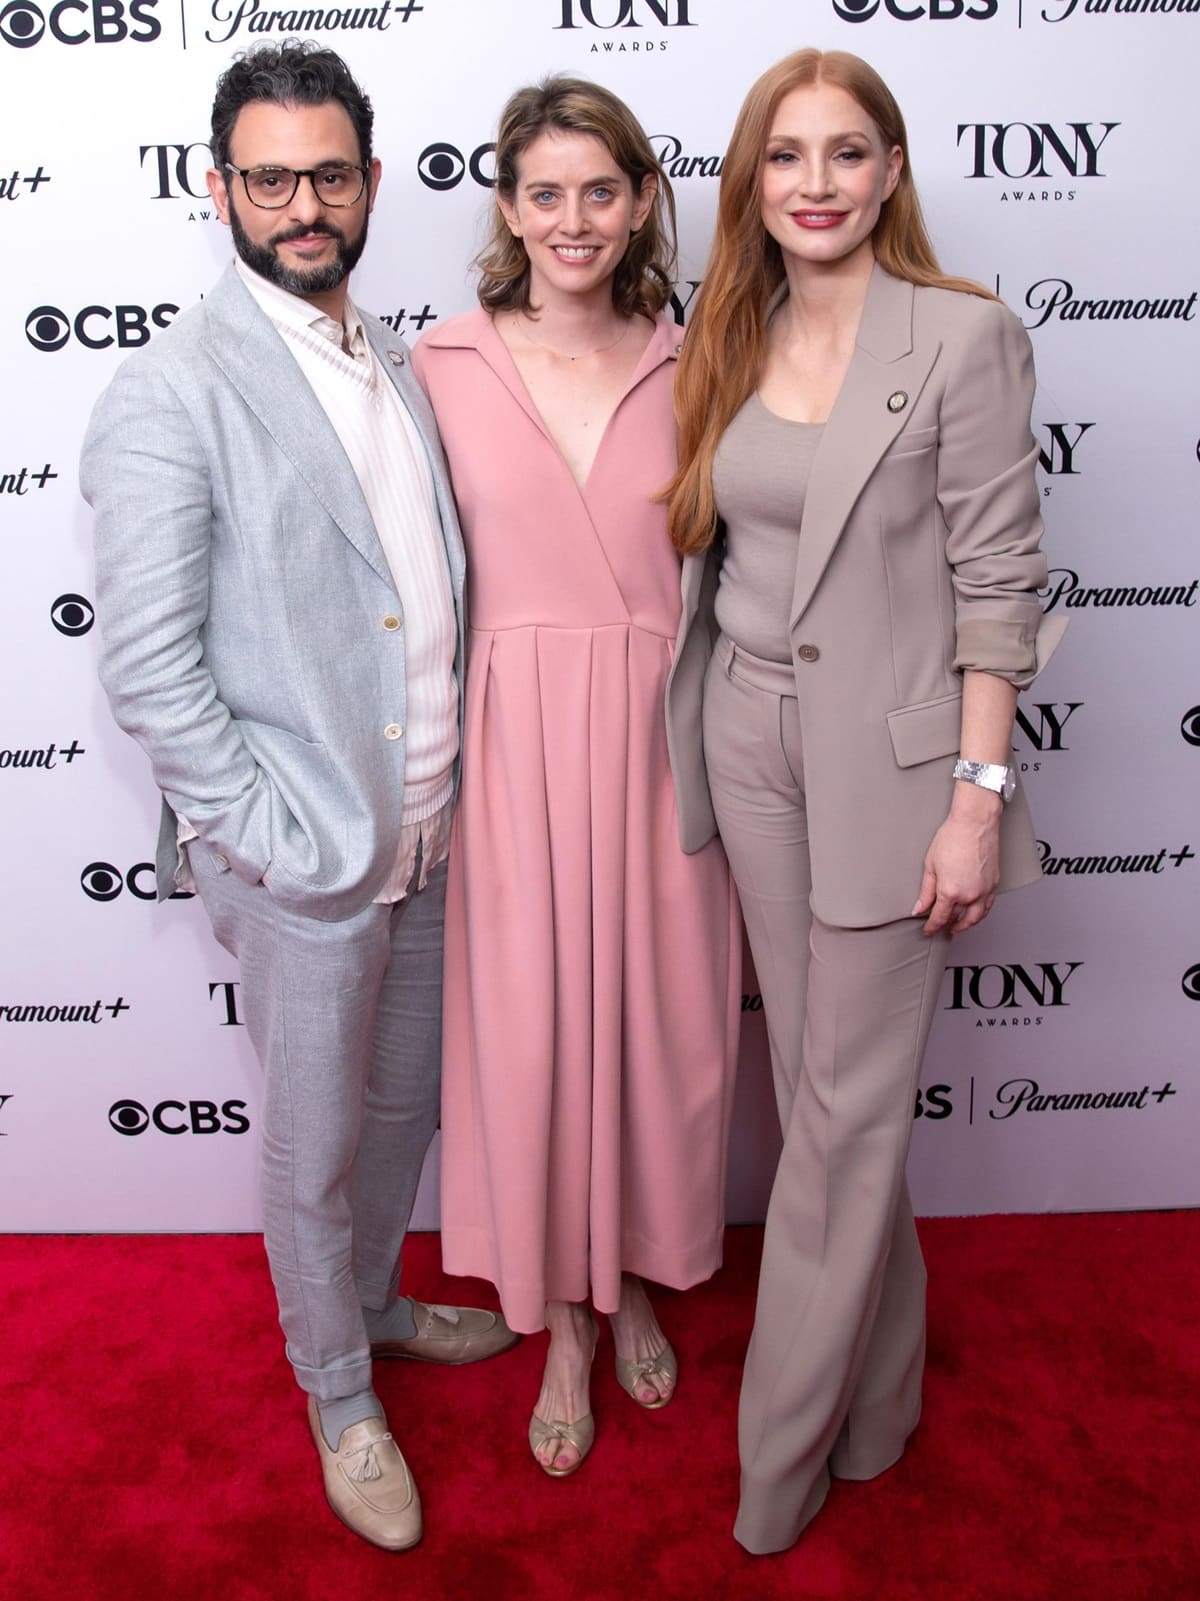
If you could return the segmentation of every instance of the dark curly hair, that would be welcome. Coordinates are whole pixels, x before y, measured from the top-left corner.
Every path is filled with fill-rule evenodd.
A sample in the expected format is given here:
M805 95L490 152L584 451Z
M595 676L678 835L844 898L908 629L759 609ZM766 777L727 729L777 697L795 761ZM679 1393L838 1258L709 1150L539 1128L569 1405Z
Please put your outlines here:
M287 40L280 44L264 46L240 55L218 80L211 115L211 147L214 166L220 169L230 160L229 147L233 128L241 108L252 102L313 106L337 100L346 110L358 136L361 164L368 165L372 158L373 110L369 99L355 81L344 61L333 51L298 40Z

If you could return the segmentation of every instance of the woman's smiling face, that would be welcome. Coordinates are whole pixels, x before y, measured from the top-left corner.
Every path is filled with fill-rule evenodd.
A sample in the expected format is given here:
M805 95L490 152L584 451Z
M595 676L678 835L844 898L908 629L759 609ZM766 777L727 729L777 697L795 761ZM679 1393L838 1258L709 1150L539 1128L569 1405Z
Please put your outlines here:
M842 88L820 83L793 90L782 98L773 116L764 154L761 179L761 215L765 229L781 246L785 259L818 267L845 260L862 250L872 253L871 240L883 204L895 189L903 162L899 146L886 147L877 127L858 102Z
M509 227L523 240L530 261L532 301L540 303L550 295L590 292L611 279L623 257L632 234L645 220L654 199L654 179L647 178L639 195L602 140L589 134L549 131L540 135L517 157L517 186L512 200L498 199Z

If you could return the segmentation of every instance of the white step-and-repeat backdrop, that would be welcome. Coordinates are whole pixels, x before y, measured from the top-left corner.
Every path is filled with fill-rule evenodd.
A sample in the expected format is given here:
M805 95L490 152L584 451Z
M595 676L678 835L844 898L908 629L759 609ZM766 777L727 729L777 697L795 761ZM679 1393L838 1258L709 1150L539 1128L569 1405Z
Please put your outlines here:
M127 352L150 340L213 282L231 251L203 185L212 83L236 50L292 35L316 38L343 54L374 100L384 181L355 295L409 337L474 303L468 268L488 205L493 121L511 89L556 68L592 76L624 95L640 116L675 184L681 219L680 321L702 276L723 150L742 94L765 65L802 44L853 49L882 69L908 116L916 174L943 264L996 286L1032 332L1040 380L1035 416L1052 575L1044 606L1073 620L1054 663L1023 700L1015 742L1048 874L1039 886L1005 898L983 929L955 944L918 1105L911 1179L918 1212L932 1214L1200 1204L1200 916L1200 656L1196 506L1200 469L1200 321L1195 89L1200 0L448 0L276 10L264 0L0 0L0 684L0 919L0 1227L12 1230L224 1230L256 1227L257 1069L241 1024L237 968L213 941L196 900L152 901L157 798L142 754L111 725L97 682L89 514L78 493L75 460L91 402ZM729 1210L732 1219L761 1217L776 1150L759 1001L749 980ZM426 1169L417 1222L436 1226L436 1149Z

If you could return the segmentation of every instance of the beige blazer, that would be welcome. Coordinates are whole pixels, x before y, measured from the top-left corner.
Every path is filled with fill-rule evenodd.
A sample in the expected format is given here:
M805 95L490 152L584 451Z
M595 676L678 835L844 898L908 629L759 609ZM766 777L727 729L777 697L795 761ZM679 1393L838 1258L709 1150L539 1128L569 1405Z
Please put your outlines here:
M791 651L801 723L815 914L844 928L874 925L908 916L919 891L924 855L951 802L953 757L959 750L963 669L988 670L1024 688L1048 658L1065 628L1065 619L1044 617L1035 591L1047 583L1030 419L1035 380L1028 335L1006 306L964 293L916 287L875 266L852 360L818 447L801 518L790 620ZM695 852L716 832L700 737L702 688L716 633L714 611L720 545L684 560L682 615L667 692L667 728L684 851ZM1001 891L1032 881L1041 875L1027 805L1019 785L1001 826Z

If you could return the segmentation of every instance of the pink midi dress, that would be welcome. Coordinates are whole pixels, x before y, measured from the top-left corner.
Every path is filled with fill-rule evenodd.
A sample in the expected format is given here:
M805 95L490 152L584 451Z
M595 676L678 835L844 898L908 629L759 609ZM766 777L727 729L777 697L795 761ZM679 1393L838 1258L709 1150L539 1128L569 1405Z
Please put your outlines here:
M446 1270L493 1281L511 1326L525 1333L543 1328L546 1300L591 1300L601 1313L616 1310L622 1270L681 1289L706 1278L720 1265L727 1142L740 1015L740 921L724 855L715 840L694 856L682 854L665 738L663 698L680 613L679 562L668 541L664 506L650 499L675 470L671 389L679 330L661 319L606 430L582 492L543 423L491 318L482 310L450 321L421 340L414 365L432 400L451 469L468 555L468 644L462 790L451 837L445 955L441 1227Z

